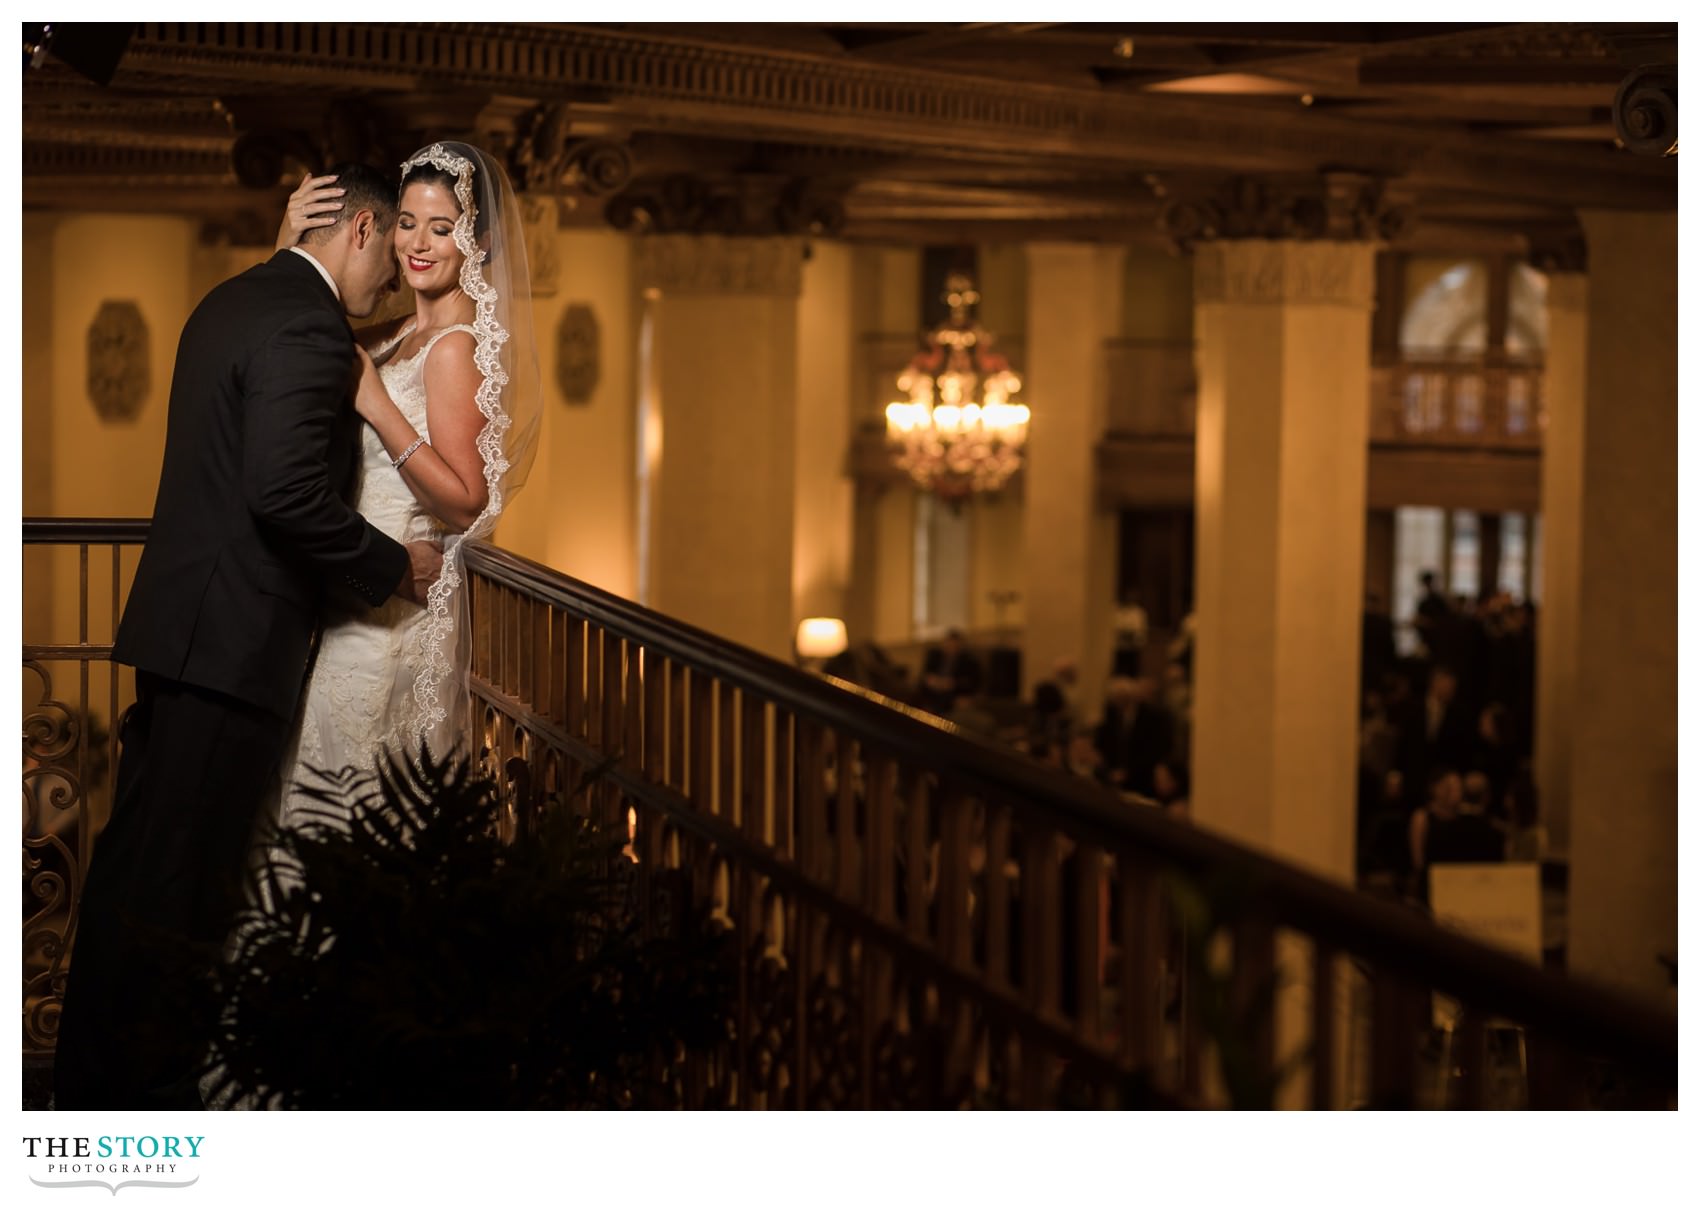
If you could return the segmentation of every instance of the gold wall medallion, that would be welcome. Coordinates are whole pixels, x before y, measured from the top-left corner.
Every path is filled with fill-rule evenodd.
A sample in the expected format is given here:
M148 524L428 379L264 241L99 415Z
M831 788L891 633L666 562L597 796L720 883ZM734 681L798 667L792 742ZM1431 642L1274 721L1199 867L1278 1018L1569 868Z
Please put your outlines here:
M584 405L589 403L600 376L599 327L594 311L588 304L575 303L565 307L558 325L556 336L556 365L557 381L566 402L571 405Z
M147 327L137 302L108 300L102 303L88 331L88 392L98 414L106 421L133 421L139 414L149 388L149 359Z

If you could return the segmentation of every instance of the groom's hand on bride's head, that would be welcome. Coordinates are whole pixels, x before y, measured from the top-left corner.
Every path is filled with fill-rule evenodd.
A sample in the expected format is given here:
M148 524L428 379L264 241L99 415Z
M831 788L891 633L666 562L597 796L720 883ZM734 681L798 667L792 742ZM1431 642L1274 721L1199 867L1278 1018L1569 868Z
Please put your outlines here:
M425 541L413 541L405 545L410 561L395 591L396 595L419 605L425 605L428 591L440 573L442 562L442 551L437 543Z

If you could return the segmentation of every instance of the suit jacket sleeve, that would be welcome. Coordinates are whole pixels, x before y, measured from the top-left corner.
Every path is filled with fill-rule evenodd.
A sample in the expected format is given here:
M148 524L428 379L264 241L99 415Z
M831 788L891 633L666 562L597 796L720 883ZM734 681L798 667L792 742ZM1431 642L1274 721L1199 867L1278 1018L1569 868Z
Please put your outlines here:
M331 577L337 577L373 606L383 603L399 584L409 562L405 548L370 524L342 500L329 479L329 451L338 431L338 414L346 407L354 363L346 328L331 313L313 311L281 327L256 355L248 370L242 456L247 507L263 527Z

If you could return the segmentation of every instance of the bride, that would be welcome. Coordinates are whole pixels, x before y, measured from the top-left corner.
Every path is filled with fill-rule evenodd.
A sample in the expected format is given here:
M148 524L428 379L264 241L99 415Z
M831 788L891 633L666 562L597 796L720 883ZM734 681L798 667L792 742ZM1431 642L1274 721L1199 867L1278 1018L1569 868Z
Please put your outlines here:
M474 147L439 141L403 162L395 245L401 279L414 293L413 313L357 334L358 385L354 404L363 421L361 466L354 507L375 526L399 540L441 539L444 565L424 608L394 598L384 609L326 613L293 750L285 756L282 805L275 823L286 824L305 806L319 804L299 786L312 770L350 776L375 770L381 748L447 755L467 733L471 718L463 543L487 536L524 478L536 437L539 392L530 322L530 291L518 202L498 163ZM289 248L308 229L336 222L333 177L308 177L291 197L277 244Z

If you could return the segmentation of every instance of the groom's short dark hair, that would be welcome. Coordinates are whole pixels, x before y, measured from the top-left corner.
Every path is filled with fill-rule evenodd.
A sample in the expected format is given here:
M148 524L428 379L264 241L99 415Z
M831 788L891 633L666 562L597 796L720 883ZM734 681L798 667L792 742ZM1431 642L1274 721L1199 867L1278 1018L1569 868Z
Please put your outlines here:
M342 209L337 211L337 223L307 230L301 239L304 244L322 243L341 229L343 223L361 210L373 211L380 234L393 228L397 214L398 185L396 179L369 165L358 163L346 163L330 167L325 173L336 176L336 185L345 191L341 197Z

